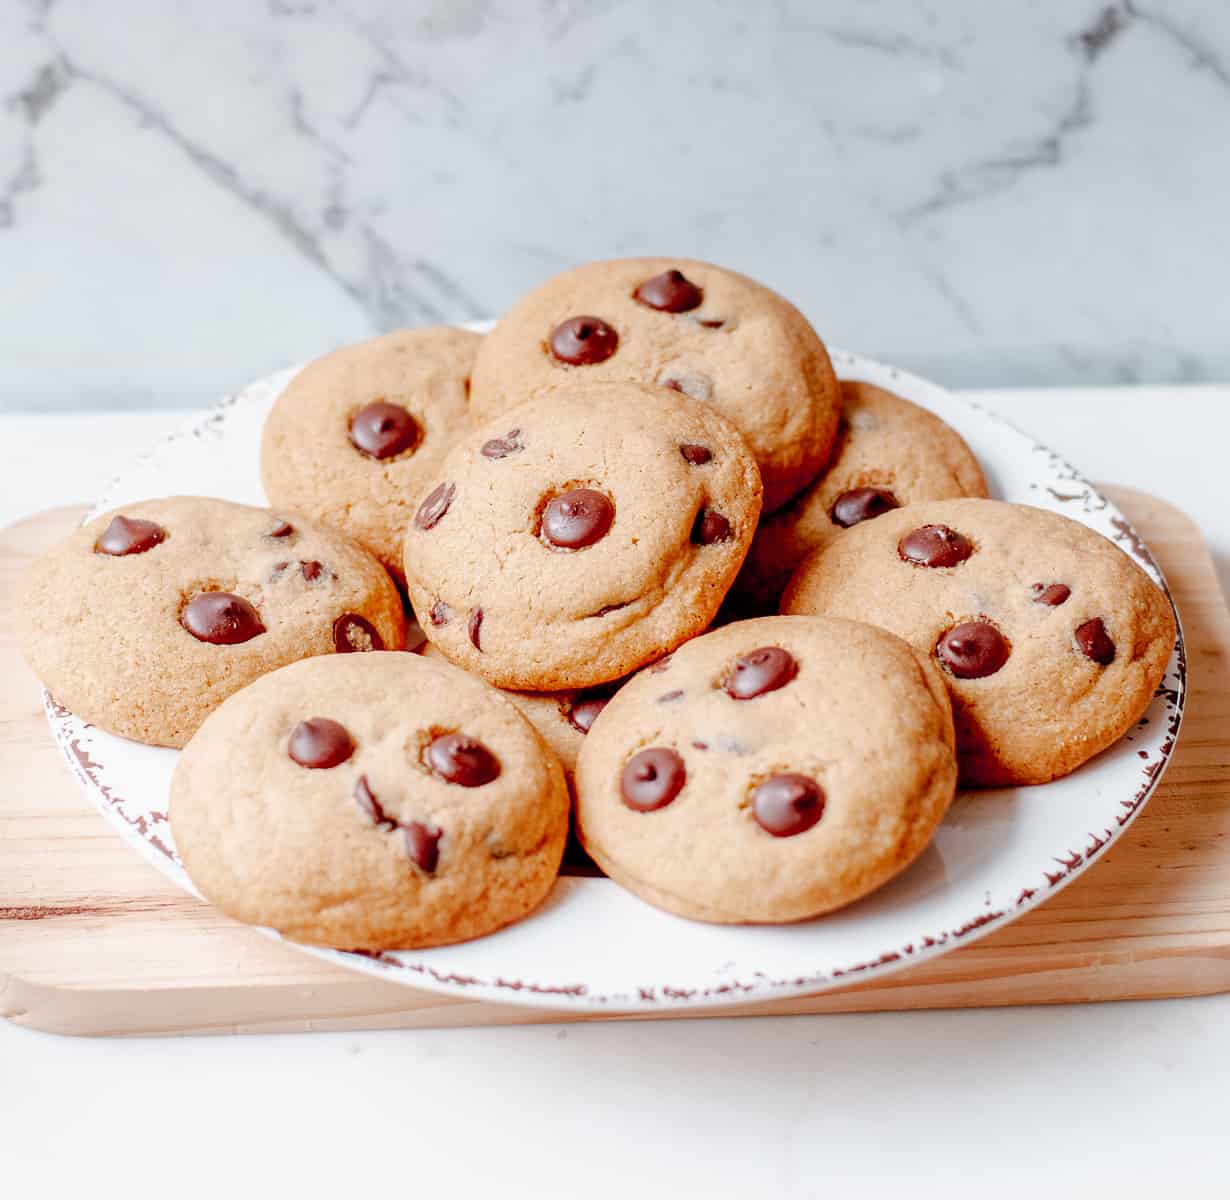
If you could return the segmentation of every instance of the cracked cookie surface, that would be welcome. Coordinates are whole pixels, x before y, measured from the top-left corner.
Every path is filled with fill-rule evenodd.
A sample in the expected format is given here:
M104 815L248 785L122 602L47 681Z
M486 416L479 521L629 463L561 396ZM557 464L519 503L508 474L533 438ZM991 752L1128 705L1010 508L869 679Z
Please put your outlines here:
M1078 522L1046 510L983 499L960 499L916 504L852 528L801 565L782 600L785 612L823 614L869 621L900 635L939 665L952 696L962 780L972 785L1041 784L1066 774L1119 739L1144 712L1161 680L1175 643L1176 627L1169 600L1140 567L1110 541Z
M853 902L891 878L922 852L953 797L956 775L951 709L938 669L899 638L868 625L822 618L774 617L734 623L691 641L623 686L597 718L580 752L576 775L578 833L584 846L609 876L653 904L691 918L721 923L777 923L809 918Z
M390 950L441 945L478 937L526 916L544 900L557 874L568 827L568 796L559 762L521 714L495 691L446 663L402 652L306 660L264 677L226 701L204 724L181 755L172 783L170 817L177 848L192 880L209 901L237 920L274 927L293 940L345 949Z
M401 600L386 570L369 554L344 536L300 516L200 497L174 497L133 503L89 522L33 564L23 582L17 618L19 640L27 660L56 700L84 719L114 733L152 744L182 746L210 711L232 693L269 671L308 656L403 646L404 620Z
M729 422L701 403L668 391L625 383L575 384L568 392L546 395L488 423L456 446L406 532L405 571L410 597L427 636L450 660L502 687L537 692L589 687L619 678L699 632L711 621L749 546L762 501L759 473L745 441Z

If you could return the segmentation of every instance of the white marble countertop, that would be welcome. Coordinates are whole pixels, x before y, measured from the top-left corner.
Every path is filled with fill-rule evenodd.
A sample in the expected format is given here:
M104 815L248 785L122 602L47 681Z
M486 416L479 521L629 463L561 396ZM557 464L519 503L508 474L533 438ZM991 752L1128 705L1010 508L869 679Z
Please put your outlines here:
M94 1194L101 1179L127 1196L382 1194L394 1189L451 1197L695 1197L930 1196L1003 1200L1047 1194L1224 1196L1230 1151L1225 1129L1225 1081L1230 1075L1230 995L1180 1001L998 1010L499 1029L123 1041L71 1040L0 1024L0 1174L14 1195ZM1230 440L1230 387L981 393L976 397L1076 463L1090 476L1152 490L1196 516L1230 583L1230 486L1220 452L1192 455L1192 443L1220 448ZM131 458L185 417L180 412L0 416L0 522L52 504L90 498Z
M795 300L830 341L961 387L1197 381L1230 379L1229 194L1230 6L1222 0L1088 0L989 5L977 0L744 4L703 0L556 0L542 5L446 0L109 5L79 0L10 0L0 6L0 408L192 407L280 365L393 326L495 315L527 287L575 261L646 251L710 258L757 276Z

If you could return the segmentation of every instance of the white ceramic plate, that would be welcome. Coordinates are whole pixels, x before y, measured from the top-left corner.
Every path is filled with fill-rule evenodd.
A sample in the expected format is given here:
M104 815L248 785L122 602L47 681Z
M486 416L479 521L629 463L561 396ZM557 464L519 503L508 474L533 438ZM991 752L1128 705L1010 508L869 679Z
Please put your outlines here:
M1068 778L1041 787L974 792L959 796L928 850L904 874L872 896L836 914L788 927L718 927L694 923L659 912L604 878L562 876L541 911L516 926L466 945L376 956L306 949L345 966L409 985L494 1000L571 1010L616 1011L713 1006L812 992L880 976L969 942L1034 907L1085 870L1119 837L1152 793L1171 753L1181 718L1186 683L1181 635L1162 685L1142 722L1120 742ZM963 435L984 467L993 496L1062 512L1118 542L1164 587L1157 565L1123 515L1061 459L991 414L905 372L838 351L832 356L839 375L883 386L933 410ZM263 505L258 469L259 433L266 413L294 370L260 380L170 436L106 491L95 511L166 494L203 494ZM56 737L90 796L130 842L181 887L193 890L175 855L166 814L170 778L178 753L117 739L77 719L48 698L47 710Z

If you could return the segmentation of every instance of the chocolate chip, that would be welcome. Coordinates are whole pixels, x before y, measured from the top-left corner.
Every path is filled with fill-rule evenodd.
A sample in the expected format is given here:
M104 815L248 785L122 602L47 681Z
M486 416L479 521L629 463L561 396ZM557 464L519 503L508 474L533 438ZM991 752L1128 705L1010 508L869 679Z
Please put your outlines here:
M280 520L269 532L267 536L271 538L284 538L289 536L294 533L294 527L288 522L284 520Z
M671 313L686 312L699 307L703 300L703 291L676 269L670 269L641 283L633 293L633 298L640 303L656 310Z
M680 449L681 456L691 465L703 465L712 460L712 453L707 447L699 444L681 444Z
M366 776L361 774L356 784L353 793L353 798L358 807L373 824L391 829L396 828L397 822L386 815L370 786Z
M333 638L336 651L340 653L377 651L384 650L383 639L377 630L366 618L354 613L346 613L336 619L333 626Z
M627 762L621 774L620 789L623 802L626 806L640 812L650 812L664 807L673 801L686 783L686 768L680 755L670 748L653 747L639 752Z
M609 702L610 697L602 696L577 697L569 706L566 712L567 719L574 728L583 734L587 734L597 717Z
M753 816L763 830L775 837L788 837L800 834L815 826L822 817L825 806L825 795L815 780L801 774L785 773L770 776L755 788L751 796Z
M982 678L993 674L1003 667L1010 655L1009 644L997 628L986 621L973 621L957 625L941 636L936 647L937 656L953 675L962 679Z
M288 749L289 757L301 766L316 769L332 768L349 759L354 751L354 741L346 728L338 722L329 718L315 717L297 723L289 738Z
M770 646L756 649L735 659L724 685L724 690L735 700L748 700L778 689L790 682L798 673L798 663L790 653L779 647Z
M703 507L698 513L692 530L691 539L695 544L708 545L729 541L733 536L732 526L728 519L715 511Z
M657 697L657 703L671 703L683 698L685 694L684 689L673 689Z
M327 574L326 568L319 561L308 561L304 562L300 562L300 570L303 578L306 582L311 583L315 582Z
M365 406L352 417L349 436L353 445L365 455L380 460L391 458L415 447L420 440L420 429L413 416L403 406L378 400Z
M181 616L181 624L193 636L203 642L220 645L231 645L244 643L266 631L255 608L243 597L225 592L213 591L199 593L186 605Z
M936 568L952 567L969 558L974 548L971 542L963 535L944 525L924 525L907 534L899 541L898 552L902 560L915 565Z
M467 788L479 787L497 778L500 773L499 760L481 741L458 733L450 733L436 736L424 749L424 761L433 774L446 781Z
M452 614L452 610L449 605L441 600L436 600L433 604L429 612L429 621L434 627L439 627L447 624Z
M1060 606L1070 597L1071 591L1067 585L1056 583L1048 585L1041 583L1036 583L1031 586L1034 602L1050 606Z
M721 329L728 323L722 319L697 319L696 323L701 327L713 330Z
M557 360L573 365L595 365L608 359L615 353L619 341L617 332L609 324L595 316L578 316L566 320L552 331L549 341L551 352Z
M483 610L480 606L471 611L468 619L467 628L468 637L473 647L481 652L481 628L484 616Z
M121 556L142 553L151 549L165 539L166 531L156 523L148 520L116 515L96 541L93 552L110 556Z
M480 453L486 458L493 460L499 460L507 457L524 449L524 444L520 439L521 431L518 427L509 431L503 437L491 439L485 442L481 448Z
M455 496L456 488L452 482L446 482L438 485L421 504L414 519L415 526L422 530L429 530L439 522L447 512Z
M899 507L898 501L891 491L870 487L861 487L846 491L837 498L831 513L831 520L844 529L867 520L872 519Z
M427 874L433 874L437 868L439 859L439 844L443 831L432 829L418 821L412 821L402 827L403 846L407 855L414 864Z
M1085 656L1099 665L1106 666L1113 662L1116 653L1115 646L1107 632L1101 618L1093 618L1079 626L1075 632L1075 639L1078 647Z
M614 505L606 495L593 489L579 488L566 491L550 500L543 511L542 526L543 536L552 544L563 549L578 549L590 546L604 537L609 530L615 515Z

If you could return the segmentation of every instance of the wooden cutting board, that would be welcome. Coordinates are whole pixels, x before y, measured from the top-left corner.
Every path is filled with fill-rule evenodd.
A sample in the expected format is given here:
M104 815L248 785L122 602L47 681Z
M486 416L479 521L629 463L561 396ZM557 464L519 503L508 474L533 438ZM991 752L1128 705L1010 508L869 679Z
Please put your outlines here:
M81 508L47 512L0 532L0 1014L28 1027L73 1034L276 1031L503 1024L591 1019L415 991L323 963L230 921L184 893L126 846L78 789L47 729L37 682L16 653L11 610L14 581L24 564L80 521ZM1141 492L1106 488L1147 540L1168 577L1187 635L1190 689L1180 743L1162 784L1144 812L1108 856L1046 904L979 942L872 984L707 1014L665 1013L661 1016L787 1014L1173 997L1230 991L1230 619L1208 551L1195 525L1178 510Z

